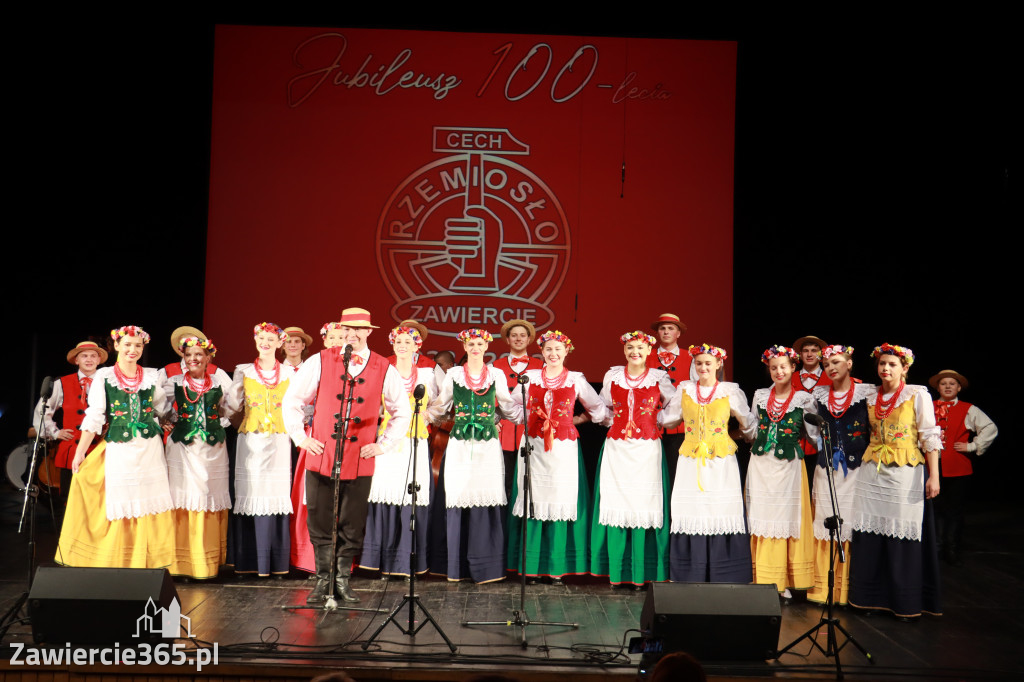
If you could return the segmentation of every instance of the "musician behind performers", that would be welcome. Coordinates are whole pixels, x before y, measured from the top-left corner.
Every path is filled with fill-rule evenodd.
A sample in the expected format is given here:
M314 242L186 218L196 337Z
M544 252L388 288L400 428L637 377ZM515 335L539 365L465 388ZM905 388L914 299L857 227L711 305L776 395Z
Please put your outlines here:
M510 393L517 392L519 379L529 369L541 369L544 365L542 360L529 356L529 349L535 338L536 332L534 327L530 322L520 319L514 319L505 323L501 329L501 335L509 346L509 354L493 362L493 367L505 375ZM515 457L524 432L523 426L504 419L500 422L500 439L504 457L506 497L512 499L512 486L515 469Z
M43 420L43 437L58 440L55 462L60 474L60 491L62 506L66 501L72 477L71 466L81 434L80 428L87 405L87 396L93 377L99 366L106 362L108 357L107 351L92 341L82 341L67 353L68 362L78 367L78 371L62 377L54 385L52 394L46 402ZM57 425L54 417L57 410L62 410L61 425ZM39 411L37 406L33 419L38 428Z
M359 602L349 583L353 561L362 549L374 457L397 445L406 436L411 420L411 407L403 380L397 370L383 357L367 348L367 338L377 327L371 324L370 312L360 308L343 309L339 328L344 336L342 344L309 357L291 381L283 400L284 423L288 434L299 447L306 449L306 498L308 513L307 524L315 559L317 583L306 599L309 604L323 603L329 591L330 561L336 561L336 594L346 602ZM354 379L350 419L341 459L339 508L337 520L338 540L335 552L331 556L332 520L335 487L331 475L335 460L335 415L347 411L339 401L345 387L344 348L351 344L349 373ZM303 407L316 397L311 436L307 436L303 421ZM377 418L382 404L391 417L383 434L377 439Z

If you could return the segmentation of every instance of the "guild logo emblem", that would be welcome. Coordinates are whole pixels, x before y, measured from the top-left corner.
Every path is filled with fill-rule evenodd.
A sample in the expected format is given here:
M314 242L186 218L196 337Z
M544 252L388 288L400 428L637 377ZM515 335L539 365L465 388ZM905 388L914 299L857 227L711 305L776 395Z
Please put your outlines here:
M395 321L414 317L439 335L454 336L462 329L477 326L493 329L512 318L526 319L542 330L555 320L550 305L567 275L571 247L568 221L557 197L539 177L512 159L529 155L529 146L515 139L507 129L487 128L435 127L433 131L433 152L445 155L419 168L399 183L384 206L377 227L377 260L382 278L395 303L390 312Z

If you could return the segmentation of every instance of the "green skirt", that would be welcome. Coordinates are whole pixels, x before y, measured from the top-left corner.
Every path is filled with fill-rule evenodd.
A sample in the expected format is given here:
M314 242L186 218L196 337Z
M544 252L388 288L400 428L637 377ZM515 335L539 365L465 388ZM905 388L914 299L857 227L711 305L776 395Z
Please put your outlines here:
M669 508L670 496L667 481L667 463L663 452L662 460L663 520L661 528L628 528L604 525L599 522L601 505L600 494L600 473L604 450L602 446L594 490L594 508L591 538L590 572L596 576L607 576L612 584L627 584L641 585L647 582L668 580L669 570L670 513Z
M580 447L577 440L578 472L578 488L577 519L573 521L542 521L531 519L527 522L526 568L525 575L558 577L588 573L589 560L588 543L591 514L588 485ZM516 458L516 469L513 481L512 497L509 501L508 548L507 561L509 569L520 573L522 528L523 518L511 513L518 494L518 469L520 461Z

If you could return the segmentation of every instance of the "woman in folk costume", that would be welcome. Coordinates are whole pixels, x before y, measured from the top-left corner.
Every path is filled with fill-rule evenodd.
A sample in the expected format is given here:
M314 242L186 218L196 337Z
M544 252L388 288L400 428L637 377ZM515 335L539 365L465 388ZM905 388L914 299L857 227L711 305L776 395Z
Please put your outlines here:
M834 565L834 604L848 603L850 554L858 471L868 442L869 430L866 397L875 391L875 387L857 382L851 376L853 347L831 344L823 349L824 374L829 383L815 387L812 392L818 404L817 411L828 425L821 434L828 447L819 449L813 478L814 586L806 595L809 601L825 603L828 595L828 573L830 561L829 531L824 523L833 513L826 468L832 466L840 517L843 522L838 540L842 542L847 561L840 564L837 555Z
M287 337L287 333L273 323L262 322L254 327L254 340L258 355L254 362L236 366L232 387L232 406L243 414L236 446L234 491L235 497L229 543L230 559L237 573L255 573L260 576L283 575L289 571L290 533L289 522L292 506L290 497L291 471L291 444L283 422L282 401L293 372L284 368L275 355Z
M940 614L941 606L937 549L931 501L940 493L939 468L940 430L935 421L931 398L924 386L905 384L905 377L915 357L910 349L886 343L873 350L881 385L866 398L871 437L857 481L853 544L857 556L851 567L849 604L861 608L886 610L903 619L918 617L921 613Z
M413 569L419 574L428 570L427 554L428 518L431 484L429 441L425 406L438 395L433 366L418 366L413 359L424 341L417 327L399 325L391 330L389 337L394 353L392 363L402 378L414 412L416 408L415 390L421 384L424 388L414 432L412 423L406 437L395 441L394 447L377 456L369 494L369 508L360 566L379 571L386 575L409 575ZM413 451L412 438L416 438L416 482L418 486L416 510L416 532L417 566L410 567L412 539L409 531L412 511L412 499L408 489L413 479ZM386 412L379 430L384 433L389 417Z
M210 376L207 371L210 360L216 353L216 347L210 340L188 335L180 340L180 349L186 365L186 373L168 378L164 387L167 395L173 394L176 408L172 416L175 422L167 442L166 455L169 482L174 508L172 512L175 525L175 556L169 570L172 574L198 578L216 578L220 566L226 559L228 517L231 504L229 489L229 464L224 429L232 412L226 404L232 381L220 370Z
M291 566L312 574L316 573L314 550L309 538L307 521L308 513L305 496L305 461L307 453L305 449L298 447L298 456L296 460L291 490L291 497L293 512L291 516L290 529L291 541L290 560ZM325 349L343 345L343 334L340 322L327 322L321 328L320 333ZM304 413L306 417L307 432L310 432L315 406L315 401L304 407Z
M813 443L818 437L817 429L804 421L803 414L816 411L816 403L810 393L793 389L792 381L797 355L793 348L773 345L762 354L762 362L767 365L774 386L755 391L750 410L751 414L744 435L748 441L753 441L746 482L746 497L753 569L753 581L757 584L774 584L785 599L792 596L790 589L806 590L813 585L813 546L812 516L800 438L806 435Z
M510 398L504 376L483 362L492 335L484 329L466 329L459 334L467 355L466 363L448 370L438 396L430 404L429 412L434 423L440 422L449 411L454 411L454 423L441 466L431 510L430 566L433 572L447 575L449 580L472 580L479 583L503 579L505 575L505 522L507 500L504 487L503 457L496 424L496 415L515 421L522 421L522 407Z
M744 504L739 467L736 456L737 446L729 434L729 417L735 417L742 429L748 429L755 418L750 415L745 395L736 383L720 381L727 353L724 349L705 343L688 349L698 380L681 381L673 398L666 406L662 418L666 425L681 423L685 437L678 453L666 453L679 459L671 496L670 579L677 582L751 583L751 551L744 510Z
M523 499L523 465L517 460L515 501L509 527L508 565L510 569L531 576L548 576L559 582L564 575L587 573L589 568L588 544L591 515L589 491L575 424L585 422L588 416L573 417L575 403L579 399L592 421L604 423L612 413L580 372L569 372L564 365L565 356L573 350L571 338L559 331L547 331L538 339L545 365L542 369L528 370L528 401L524 411L527 419L526 435L532 445L531 468L531 509L527 525L526 566L521 566ZM517 402L523 399L518 391L513 397Z
M72 566L150 568L170 566L174 555L174 528L170 510L173 506L167 475L161 429L157 421L168 403L163 388L158 384L158 370L139 367L138 361L150 336L139 327L125 326L111 331L117 358L116 365L96 370L88 397L88 406L81 426L82 434L72 463L73 479L56 558L57 563ZM96 436L102 433L106 422L108 427L105 440L100 442L87 459L85 455Z
M608 577L611 583L616 585L625 583L640 586L649 581L665 581L668 577L668 513L667 472L661 446L658 404L668 404L675 391L666 373L646 367L646 360L655 342L653 336L635 330L620 337L628 365L611 368L605 375L600 396L611 412L608 434L600 455L594 498L594 513L590 544L590 573Z

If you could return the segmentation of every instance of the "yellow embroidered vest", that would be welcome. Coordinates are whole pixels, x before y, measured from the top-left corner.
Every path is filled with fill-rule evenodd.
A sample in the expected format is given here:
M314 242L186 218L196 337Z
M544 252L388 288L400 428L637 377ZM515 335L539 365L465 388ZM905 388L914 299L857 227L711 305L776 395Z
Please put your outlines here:
M288 379L281 380L274 388L268 388L260 382L245 375L244 380L244 418L238 429L240 433L252 432L257 433L286 433L283 421L282 401L289 383Z
M729 437L728 426L730 415L730 403L728 397L717 398L707 405L701 405L692 399L688 393L684 392L681 398L683 419L681 426L685 436L678 455L700 459L719 457L726 457L735 453L738 448L734 440ZM707 446L702 448L702 442Z
M427 420L425 412L425 407L428 401L427 395L425 393L420 402L420 407L418 419L418 432L416 437L419 439L425 439L429 437L427 426ZM390 414L383 410L383 415L380 423L378 427L378 437L383 434L390 419ZM412 394L408 394L411 410L415 411L415 399ZM412 435L412 421L405 436L408 437Z
M874 406L868 405L868 413L871 430L870 443L862 458L862 462L876 462L886 466L917 466L925 462L925 458L918 446L918 437L916 411L914 405L914 398L910 397L894 409L885 420L876 419Z

